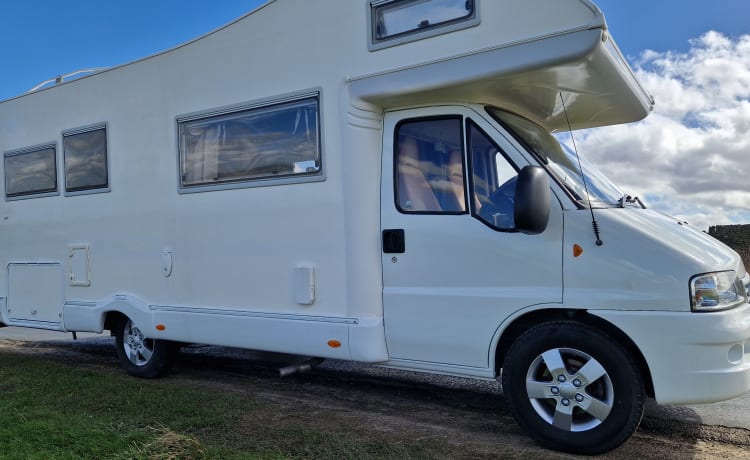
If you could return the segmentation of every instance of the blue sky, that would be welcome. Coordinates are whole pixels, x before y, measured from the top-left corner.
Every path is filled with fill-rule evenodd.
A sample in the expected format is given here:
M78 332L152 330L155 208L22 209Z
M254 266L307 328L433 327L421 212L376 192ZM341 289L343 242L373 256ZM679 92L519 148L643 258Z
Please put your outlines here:
M750 223L750 161L750 53L750 0L594 0L605 13L613 36L648 89L658 101L653 114L639 124L581 133L578 143L583 155L591 160L627 192L640 195L654 208L684 218L704 229L713 224ZM138 0L118 1L0 0L0 101L21 94L45 80L83 68L112 66L122 64L174 47L224 25L263 4L262 0Z
M80 0L66 1L40 0L0 0L0 96L0 100L25 92L45 80L83 68L106 67L126 63L176 46L217 28L245 14L261 4L261 0L143 0L109 1Z
M715 30L730 36L735 36L750 33L750 0L593 0L604 12L609 26L622 51L629 56L634 56L646 49L661 51L671 50L684 51L688 49L688 40L699 36L709 30Z

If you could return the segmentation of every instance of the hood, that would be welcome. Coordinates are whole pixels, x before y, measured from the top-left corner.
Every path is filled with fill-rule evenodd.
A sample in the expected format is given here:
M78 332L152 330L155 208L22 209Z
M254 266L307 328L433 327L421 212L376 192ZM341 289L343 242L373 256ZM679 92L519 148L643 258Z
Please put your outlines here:
M629 209L630 213L626 219L646 237L651 236L677 251L683 252L685 256L693 260L696 265L705 267L705 271L711 271L732 270L736 271L739 277L744 277L745 269L740 256L731 248L713 237L691 225L672 216L651 210Z
M734 270L740 278L745 277L745 270L738 254L726 245L684 222L649 209L614 208L594 210L604 245L596 247L589 210L565 212L564 283L564 302L570 306L598 309L604 308L634 310L686 311L690 309L689 281L694 275L717 271ZM584 252L575 258L572 248L577 243Z

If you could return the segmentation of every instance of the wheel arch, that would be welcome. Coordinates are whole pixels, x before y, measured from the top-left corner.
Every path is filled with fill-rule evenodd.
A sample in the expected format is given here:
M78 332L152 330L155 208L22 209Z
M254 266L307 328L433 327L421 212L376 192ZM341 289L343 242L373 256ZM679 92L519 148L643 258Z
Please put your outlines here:
M619 343L623 345L626 350L633 358L642 376L645 386L646 394L650 397L654 397L653 379L646 360L641 351L631 338L615 325L582 309L542 309L526 313L514 319L502 332L495 348L494 365L494 373L497 378L500 374L506 354L513 343L522 333L535 325L562 320L572 320L608 333Z
M113 310L104 313L104 329L111 331L112 335L114 335L116 329L119 324L128 319L128 316L122 312L117 310Z
M153 324L152 313L148 303L133 294L122 293L113 295L95 302L73 302L65 304L63 312L64 323L66 331L93 332L100 333L104 330L111 330L124 318L130 318L142 327L144 332L152 338Z

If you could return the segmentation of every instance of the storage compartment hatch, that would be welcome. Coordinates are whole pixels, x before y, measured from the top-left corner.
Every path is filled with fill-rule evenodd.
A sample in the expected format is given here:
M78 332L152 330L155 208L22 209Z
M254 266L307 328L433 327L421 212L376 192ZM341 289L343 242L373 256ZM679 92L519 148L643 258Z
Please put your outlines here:
M58 263L10 263L8 267L9 286L8 299L8 313L11 319L16 320L45 322L50 323L60 323L62 319L63 291L63 266Z

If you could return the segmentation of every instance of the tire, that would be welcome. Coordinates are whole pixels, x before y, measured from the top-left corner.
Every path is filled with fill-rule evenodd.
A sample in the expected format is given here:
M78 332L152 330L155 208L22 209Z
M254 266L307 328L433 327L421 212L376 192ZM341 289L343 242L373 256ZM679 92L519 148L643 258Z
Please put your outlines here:
M115 331L117 353L120 365L128 374L138 377L151 379L165 375L171 368L175 360L178 350L174 343L169 341L145 338L139 328L130 319L126 318L119 322Z
M606 333L572 320L546 323L530 328L514 342L507 353L502 374L502 387L510 411L520 426L542 446L563 452L592 455L607 452L619 446L629 438L639 425L643 412L645 393L643 379L633 359L626 350Z

